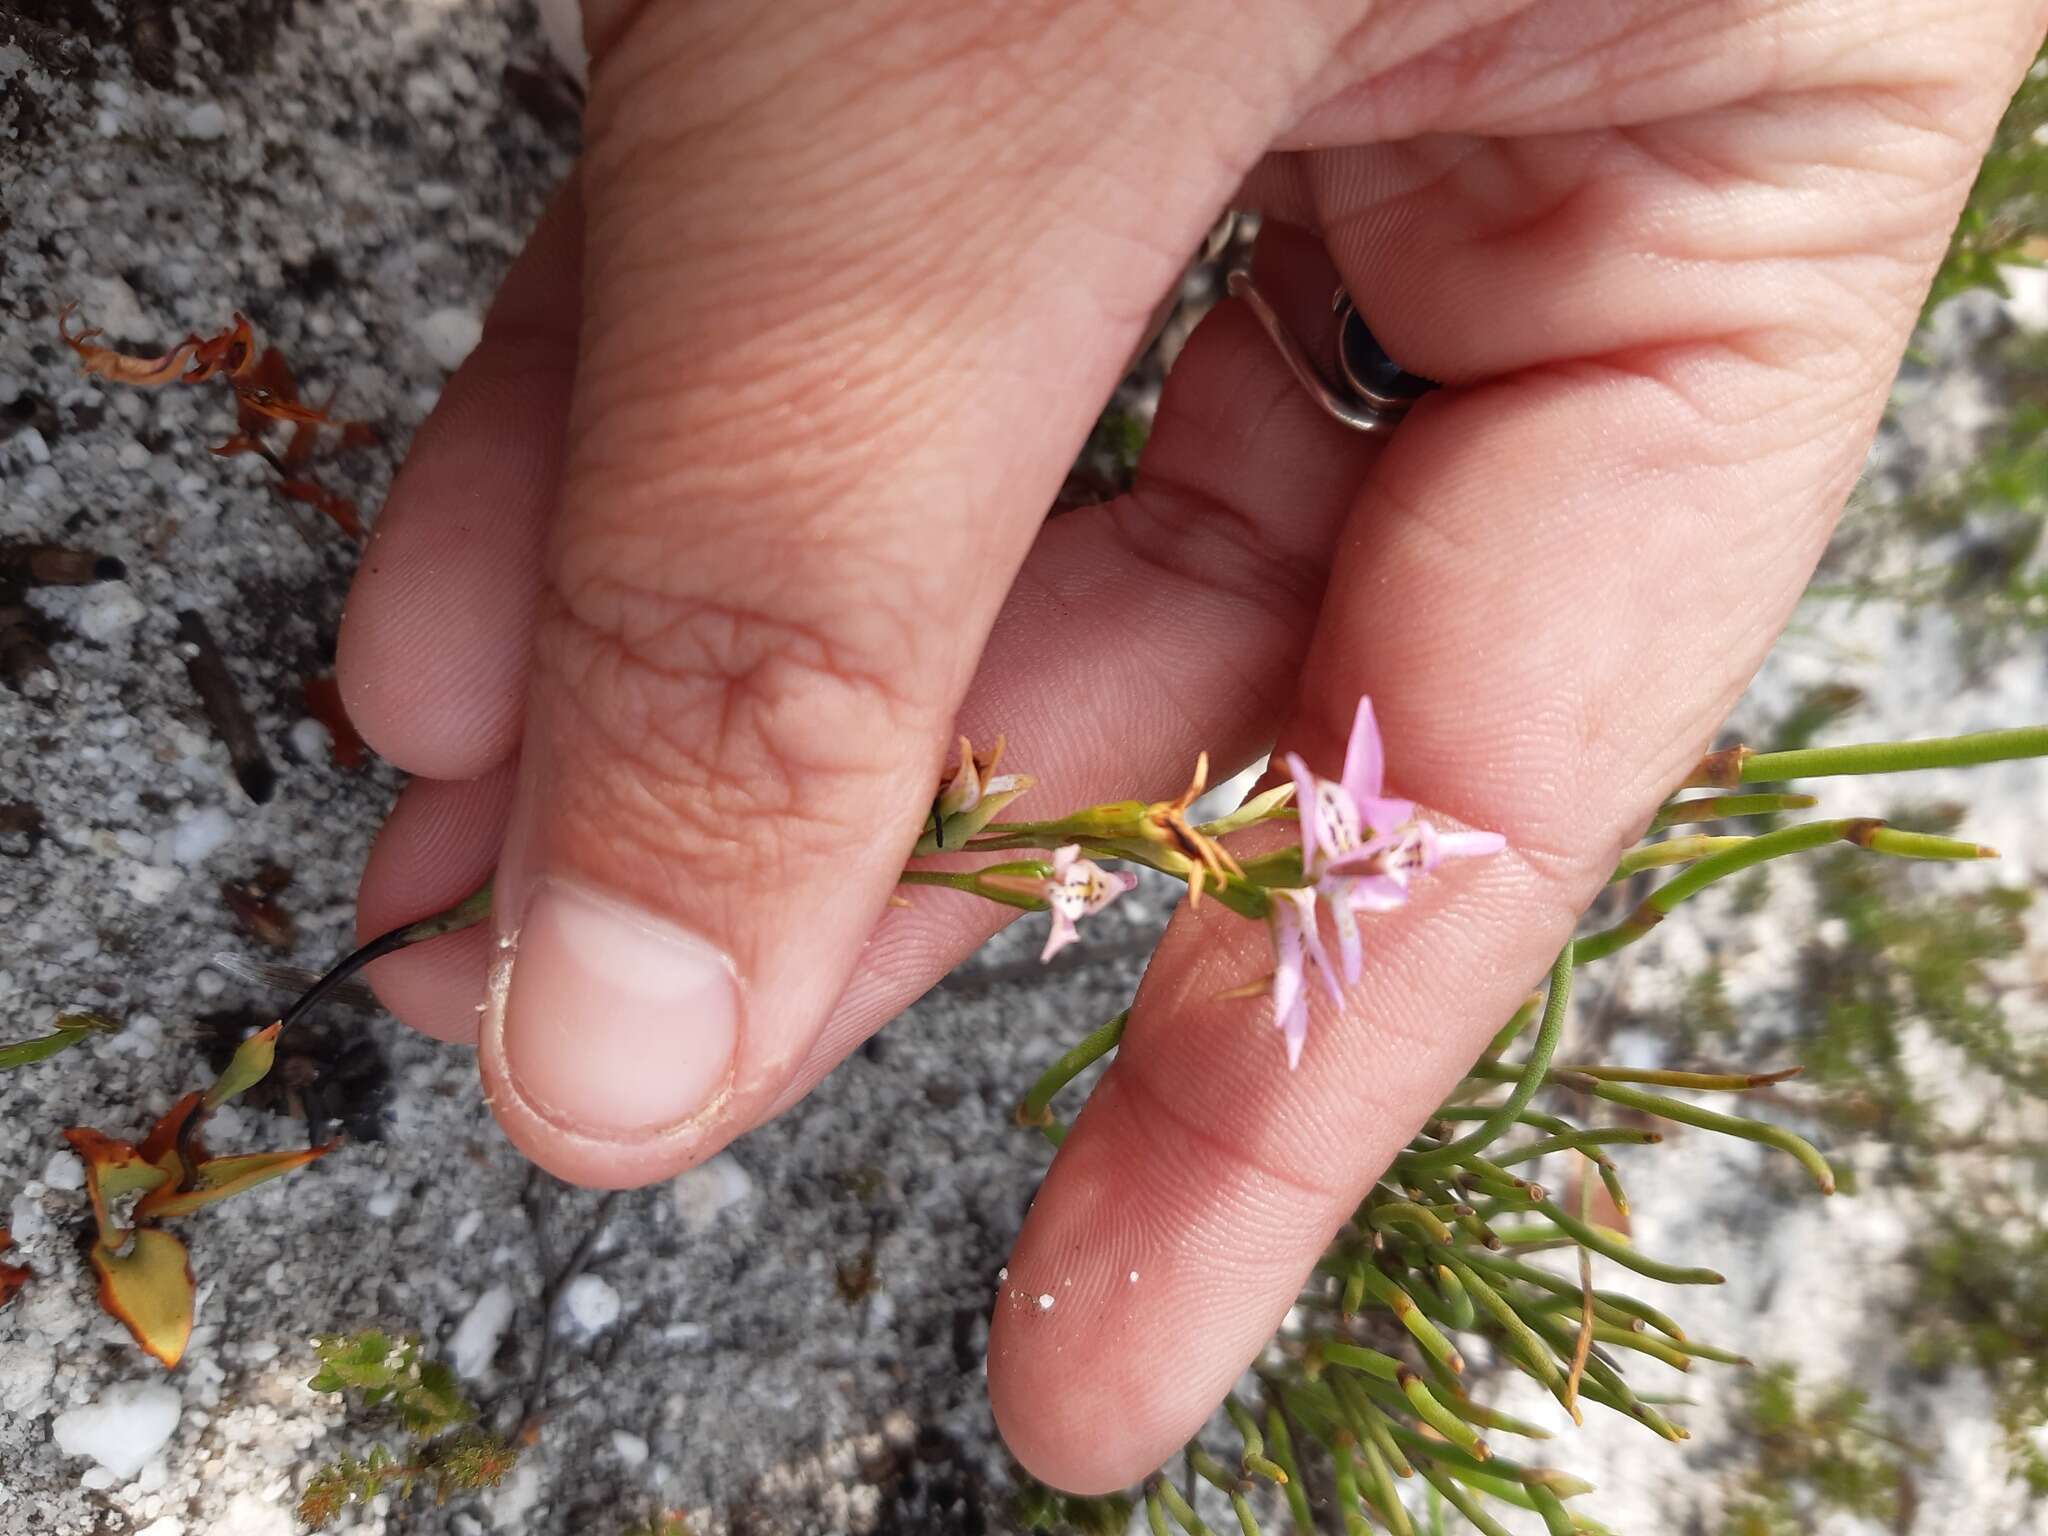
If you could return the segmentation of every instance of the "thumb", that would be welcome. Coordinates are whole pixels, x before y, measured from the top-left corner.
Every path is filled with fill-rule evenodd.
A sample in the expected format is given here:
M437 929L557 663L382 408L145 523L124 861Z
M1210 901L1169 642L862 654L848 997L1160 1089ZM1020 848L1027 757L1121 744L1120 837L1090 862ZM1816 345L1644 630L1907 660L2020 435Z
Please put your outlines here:
M759 1120L803 1061L888 896L933 798L950 725L997 609L1071 458L1157 295L1287 111L1287 81L1246 89L1242 58L1214 62L1239 76L1224 107L1163 28L1108 0L1052 8L1096 26L1103 78L1077 81L1044 14L1012 40L999 98L981 80L990 12L944 7L910 27L899 4L804 1L772 28L737 26L748 6L643 7L622 22L585 13L593 60L585 162L584 314L559 515L551 536L515 809L498 875L498 942L480 1044L492 1108L518 1146L557 1175L619 1186L674 1173ZM1199 176L1171 173L1196 129L1223 149ZM1014 209L1068 210L1020 241L1007 226Z

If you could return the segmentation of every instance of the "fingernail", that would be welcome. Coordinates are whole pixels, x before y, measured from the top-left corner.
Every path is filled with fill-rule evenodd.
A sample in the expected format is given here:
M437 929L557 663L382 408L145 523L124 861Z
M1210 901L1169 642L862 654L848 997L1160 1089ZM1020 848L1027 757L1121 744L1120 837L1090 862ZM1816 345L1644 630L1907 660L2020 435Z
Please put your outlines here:
M535 1113L568 1132L599 1140L633 1144L678 1129L718 1101L728 1086L738 1037L741 1005L735 969L720 950L667 920L571 882L545 878L536 885L517 933L500 938L500 973L491 990L507 1084Z

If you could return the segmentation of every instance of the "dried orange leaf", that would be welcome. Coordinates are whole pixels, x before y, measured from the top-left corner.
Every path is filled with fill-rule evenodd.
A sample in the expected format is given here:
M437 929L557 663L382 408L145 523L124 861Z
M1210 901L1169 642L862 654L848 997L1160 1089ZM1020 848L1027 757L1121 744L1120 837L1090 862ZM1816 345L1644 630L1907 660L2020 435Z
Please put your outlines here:
M195 1090L181 1097L152 1128L139 1149L144 1160L164 1170L172 1186L183 1182L185 1157L197 1162L205 1161L206 1153L199 1145L195 1134L186 1134L186 1125L201 1108L204 1095Z
M257 437L247 432L237 432L234 436L210 448L209 452L215 456L229 458L254 453L264 453L264 447Z
M312 506L333 521L350 537L360 542L366 538L367 531L352 500L326 490L310 480L291 478L278 482L276 490L288 499Z
M260 1082L270 1071L275 1059L276 1042L282 1026L280 1021L253 1033L240 1042L227 1066L204 1096L204 1107L208 1112Z
M175 1367L187 1346L193 1322L194 1288L187 1252L179 1238L158 1229L136 1231L126 1252L117 1252L103 1242L94 1245L89 1258L100 1279L99 1305L128 1329L142 1349L168 1367Z
M110 1201L136 1191L150 1191L167 1182L167 1170L151 1163L132 1145L87 1128L75 1127L67 1129L61 1134L85 1162L87 1184L101 1241L105 1242L115 1230L109 1214Z
M245 411L255 418L313 426L338 425L320 409L294 400L282 398L273 392L259 387L242 388L237 387L238 417Z
M244 316L237 311L230 325L212 337L200 340L194 351L193 364L184 377L185 382L196 383L223 373L238 381L250 373L256 359L252 329Z
M181 1097L154 1125L139 1149L143 1158L152 1163L159 1163L165 1153L173 1148L185 1122L202 1101L203 1095L195 1089Z
M83 372L115 382L148 388L160 387L183 380L187 366L206 339L191 333L169 351L154 357L135 357L95 343L90 339L103 333L96 326L72 332L66 326L75 306L67 304L58 313L59 338L79 356Z
M272 345L265 349L237 383L237 423L242 433L252 436L260 435L267 423L267 415L256 407L256 398L265 398L294 403L298 398L296 382L281 351Z
M0 1307L4 1307L8 1302L32 1276L32 1270L24 1265L16 1265L0 1262ZM10 1230L0 1226L0 1252L4 1252L12 1243Z
M215 1158L197 1166L193 1188L181 1191L168 1184L146 1196L137 1206L137 1219L156 1220L180 1217L302 1167L333 1150L334 1143L292 1152L262 1153Z

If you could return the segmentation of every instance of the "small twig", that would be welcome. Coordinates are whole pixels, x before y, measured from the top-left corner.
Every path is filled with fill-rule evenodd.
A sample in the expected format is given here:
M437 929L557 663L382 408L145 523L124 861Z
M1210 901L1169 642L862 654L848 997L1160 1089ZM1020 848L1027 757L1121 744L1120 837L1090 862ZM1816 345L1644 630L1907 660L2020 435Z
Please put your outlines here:
M83 585L124 578L127 568L118 558L46 544L0 544L0 575L28 586Z
M1579 1327L1566 1380L1564 1405L1576 1423L1581 1421L1577 1405L1580 1386L1593 1345L1595 1320L1595 1300L1591 1250L1581 1246L1577 1252L1581 1292L1581 1310ZM1579 1202L1581 1220L1590 1224L1592 1219L1591 1176L1593 1164L1588 1158L1580 1167Z
M564 1291L587 1268L619 1196L620 1191L608 1191L599 1202L596 1212L583 1237L567 1262L545 1286L541 1304L541 1338L538 1357L524 1396L515 1437L521 1444L530 1444L537 1436L542 1419L541 1408L552 1363L554 1332L553 1323L555 1310Z
M186 660L186 671L212 727L227 749L238 782L252 801L265 804L274 792L277 775L264 750L259 735L225 661L201 614L188 608L178 613L178 638L194 650Z

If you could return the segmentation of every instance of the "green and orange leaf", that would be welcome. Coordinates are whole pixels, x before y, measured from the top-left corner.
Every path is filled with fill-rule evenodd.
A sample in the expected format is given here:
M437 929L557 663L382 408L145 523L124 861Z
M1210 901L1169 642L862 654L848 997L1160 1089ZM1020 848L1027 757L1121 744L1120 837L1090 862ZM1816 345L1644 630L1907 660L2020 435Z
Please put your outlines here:
M103 1242L94 1245L89 1258L100 1279L98 1301L103 1310L123 1324L143 1350L167 1367L176 1367L188 1343L193 1323L194 1287L187 1251L178 1237L160 1230L147 1229L134 1232L126 1252L118 1252Z
M110 1202L130 1193L153 1190L168 1180L167 1170L150 1162L135 1146L88 1128L72 1127L61 1133L86 1164L86 1180L101 1243L117 1233L110 1216Z
M198 1165L190 1189L181 1189L169 1182L147 1194L135 1209L138 1221L157 1221L186 1215L307 1165L334 1149L335 1142L297 1151L250 1154L215 1158Z

